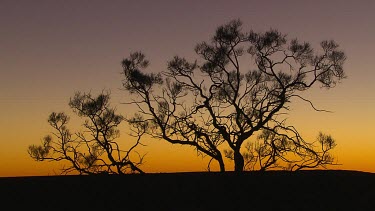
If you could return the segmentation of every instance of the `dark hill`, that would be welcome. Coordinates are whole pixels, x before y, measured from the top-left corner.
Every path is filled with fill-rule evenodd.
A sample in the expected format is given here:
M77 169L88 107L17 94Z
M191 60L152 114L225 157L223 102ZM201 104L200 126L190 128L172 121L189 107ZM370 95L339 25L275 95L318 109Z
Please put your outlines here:
M239 175L232 172L224 173L162 173L139 175L128 175L120 176L112 175L90 176L56 176L0 178L1 202L3 208L7 207L11 210L98 210L226 210L348 210L375 210L375 174L355 171L314 171L286 172L280 171L258 172L249 172Z

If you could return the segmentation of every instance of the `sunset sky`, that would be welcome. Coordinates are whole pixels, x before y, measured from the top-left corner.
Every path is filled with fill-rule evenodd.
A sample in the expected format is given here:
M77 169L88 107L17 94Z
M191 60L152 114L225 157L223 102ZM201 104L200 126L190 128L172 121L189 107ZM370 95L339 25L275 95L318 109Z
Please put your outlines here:
M39 144L42 137L51 131L46 120L51 111L69 111L67 104L71 96L77 91L97 93L104 89L112 91L112 103L122 115L131 115L131 111L123 104L130 96L122 88L121 62L130 52L142 50L151 61L150 70L157 72L165 70L167 61L177 55L195 59L194 48L196 43L209 40L218 26L238 18L242 20L244 31L263 31L273 28L287 34L289 38L295 38L309 42L314 46L327 39L334 39L346 53L347 59L344 67L348 77L331 90L317 88L305 95L319 108L333 111L332 113L316 112L304 102L296 101L291 106L292 110L288 121L294 125L307 137L315 137L319 131L331 134L336 140L338 145L334 153L341 165L334 168L375 172L375 52L375 0L334 0L296 1L208 0L163 0L159 1L131 0L1 0L0 8L0 177L9 176L53 175L59 172L59 165L33 161L27 153L27 147L32 144ZM141 151L147 153L143 169L147 172L199 171L205 171L207 161L197 156L193 149L180 146L175 146L156 140L143 140L147 147L141 147ZM126 129L122 129L120 141L128 141ZM72 130L79 129L72 126Z

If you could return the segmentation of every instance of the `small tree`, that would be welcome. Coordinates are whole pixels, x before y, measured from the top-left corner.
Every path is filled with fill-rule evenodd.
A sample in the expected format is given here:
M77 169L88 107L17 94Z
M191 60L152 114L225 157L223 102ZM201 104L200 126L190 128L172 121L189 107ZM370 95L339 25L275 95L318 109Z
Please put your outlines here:
M142 52L131 53L129 57L122 61L124 77L123 84L125 89L138 97L131 102L138 106L140 113L132 122L150 122L148 134L156 138L163 139L171 143L191 146L196 148L198 152L208 156L218 162L221 171L225 171L224 156L234 161L235 171L240 172L246 168L264 170L271 168L279 168L295 170L323 166L334 163L329 151L336 145L331 136L320 134L317 141L312 143L303 139L294 127L287 125L285 116L293 99L297 98L308 102L316 110L311 101L303 97L302 93L319 84L326 88L332 88L339 81L345 77L343 66L346 57L334 41L321 41L321 52L315 52L309 43L301 42L296 39L288 41L286 35L272 29L263 33L251 31L246 33L242 31L240 20L235 20L217 28L216 32L209 43L203 42L196 45L195 52L201 58L191 63L184 58L176 56L169 62L167 71L159 73L148 73L143 70L150 64ZM254 143L251 136L259 139ZM229 149L223 150L224 142ZM247 147L243 148L245 142Z
M129 150L125 151L121 150L115 139L119 137L120 133L117 126L125 120L123 116L116 114L115 109L110 107L109 101L111 96L107 93L100 94L96 97L92 97L91 94L81 93L77 92L74 97L70 99L69 105L74 112L80 117L85 119L83 125L84 131L73 134L67 127L70 118L64 113L51 113L47 121L55 131L50 135L45 136L41 145L38 146L34 145L29 146L28 151L29 155L37 161L68 161L68 166L62 169L62 174L67 174L71 172L77 172L80 174L98 174L102 173L115 174L123 174L129 172L133 172L144 173L138 166L142 163L143 157L139 156L139 161L135 162L131 161L130 156L133 151L140 144L140 138L144 132L139 126L136 131L137 141Z

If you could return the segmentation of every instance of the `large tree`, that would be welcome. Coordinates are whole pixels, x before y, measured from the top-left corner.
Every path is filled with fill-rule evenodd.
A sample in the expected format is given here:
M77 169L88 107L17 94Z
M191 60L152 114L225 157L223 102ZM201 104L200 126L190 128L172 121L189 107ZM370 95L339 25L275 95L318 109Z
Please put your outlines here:
M147 133L153 137L166 140L171 143L191 146L204 155L218 162L221 171L225 171L224 156L234 161L235 171L240 172L246 168L264 170L271 168L281 168L294 170L324 166L333 163L333 159L329 152L336 144L331 136L320 133L316 141L305 141L295 127L287 124L286 119L293 98L297 98L308 102L316 110L312 102L301 95L314 86L332 88L339 81L345 77L343 66L346 57L334 40L320 42L320 50L315 51L309 43L294 39L288 40L287 36L274 29L261 33L251 31L243 33L241 20L234 20L219 27L210 41L197 44L195 51L199 59L192 61L176 56L168 62L167 70L158 73L145 71L150 63L142 52L134 52L122 61L124 78L123 83L124 88L136 97L129 103L138 105L139 112L133 119L133 123L142 123L143 128L147 122Z
M124 174L128 172L134 172L143 173L139 166L142 162L143 157L139 156L137 162L132 161L130 157L134 150L140 144L140 139L145 130L138 126L134 131L137 139L133 146L126 150L121 150L119 145L116 141L120 134L118 127L125 119L122 115L116 114L116 110L110 106L110 93L102 93L95 97L90 94L77 92L74 97L70 99L69 105L76 115L84 119L83 127L83 131L72 133L67 127L70 118L63 112L58 113L54 112L49 115L48 122L54 130L51 134L44 137L41 145L30 145L28 149L29 155L37 161L65 161L65 165L62 170L61 174L67 174L71 172L76 172L80 174L99 174L103 173L110 174Z

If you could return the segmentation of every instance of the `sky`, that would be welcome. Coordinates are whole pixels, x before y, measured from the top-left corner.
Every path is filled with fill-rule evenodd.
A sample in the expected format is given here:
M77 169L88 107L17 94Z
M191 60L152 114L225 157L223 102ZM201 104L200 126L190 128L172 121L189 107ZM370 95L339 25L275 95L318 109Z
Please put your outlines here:
M332 113L316 112L303 102L293 102L289 120L294 125L307 137L313 137L320 131L331 134L338 143L334 153L341 165L334 167L342 169L375 172L375 93L374 51L375 47L375 1L367 0L348 0L282 1L272 0L266 1L240 0L191 0L187 1L169 0L154 1L134 0L63 0L0 0L0 177L11 176L53 175L59 172L59 164L32 161L27 152L27 147L32 144L39 144L43 136L51 132L46 119L52 111L69 111L68 104L69 99L76 91L98 93L104 89L111 91L112 103L122 115L132 112L122 103L129 99L129 95L122 89L121 61L132 52L140 50L145 53L151 62L150 71L158 72L165 70L167 61L177 55L195 59L194 48L197 43L209 40L218 26L234 19L242 20L244 30L264 31L273 28L294 38L317 45L323 40L334 39L346 53L347 58L344 68L348 77L331 90L315 89L306 95L319 108L332 111ZM147 146L139 150L146 153L144 168L146 172L206 171L206 161L196 155L193 149L169 144L162 141L152 140L144 140ZM120 141L127 141L125 130Z

